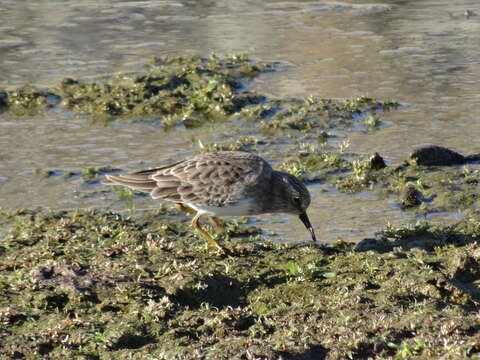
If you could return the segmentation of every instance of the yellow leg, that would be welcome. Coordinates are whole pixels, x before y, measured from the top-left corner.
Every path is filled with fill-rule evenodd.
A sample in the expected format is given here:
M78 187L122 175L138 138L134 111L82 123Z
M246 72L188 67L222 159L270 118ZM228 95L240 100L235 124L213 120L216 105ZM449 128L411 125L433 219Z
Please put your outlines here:
M212 216L208 216L208 220L213 224L216 231L216 232L222 235L226 234L226 230L224 229L223 222L221 219ZM197 212L193 209L181 203L177 203L174 205L177 210L182 211L186 213L196 214Z
M221 219L211 216L208 217L208 218L211 223L213 224L216 231L218 233L222 235L226 235L226 231L224 227L223 222Z
M225 254L229 254L230 252L225 248L218 244L216 240L211 237L204 229L202 229L198 222L200 218L203 214L201 214L197 213L193 218L191 223L193 228L199 232L208 242L210 246L215 248L219 250Z
M190 213L195 214L196 212L195 210L181 203L177 203L174 205L177 210L182 211L188 213Z

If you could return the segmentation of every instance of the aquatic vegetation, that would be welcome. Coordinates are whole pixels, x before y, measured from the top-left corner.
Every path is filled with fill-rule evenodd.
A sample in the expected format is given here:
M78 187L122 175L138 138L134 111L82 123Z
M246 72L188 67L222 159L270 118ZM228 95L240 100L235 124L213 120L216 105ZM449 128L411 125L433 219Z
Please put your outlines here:
M306 170L306 164L298 161L290 161L292 162L282 164L280 168L282 170L295 176L299 178L303 178L305 176Z
M92 183L100 181L100 176L110 173L119 171L120 169L109 166L104 166L100 167L91 167L85 168L81 170L81 174L83 182L88 183Z
M351 174L346 177L340 178L337 183L337 187L344 192L356 192L367 188L371 188L374 184L378 182L378 177L382 174L377 171L386 168L386 165L382 157L377 153L372 155L352 162Z
M478 353L478 317L480 252L476 244L480 236L480 220L477 215L451 226L438 227L423 223L408 227L390 227L374 239L366 239L357 245L342 242L318 247L308 244L281 245L263 241L256 231L237 223L228 224L231 239L226 241L242 255L234 257L220 257L207 252L204 243L187 231L188 219L173 222L172 212L164 208L132 218L104 211L56 211L26 210L1 214L2 221L7 221L9 229L0 246L0 319L3 330L0 340L0 356L7 358L64 357L128 359L134 353L136 357L191 359L192 355L204 359L241 359L253 354L267 358L317 357L324 356L329 359L358 358L383 358L407 356L450 357L462 353L470 357Z
M241 136L235 140L235 142L227 144L214 143L210 144L204 144L199 141L199 145L202 152L223 151L245 151L258 152L258 147L259 141L256 137L248 136Z
M262 119L264 118L272 112L272 108L269 105L265 104L257 104L253 105L248 105L244 107L238 112L234 115L242 119L244 119L250 121L257 121L258 119Z
M329 135L326 131L320 131L317 135L317 141L321 144L326 143L328 139Z
M265 119L260 122L260 128L264 130L281 129L285 130L289 129L305 131L311 131L314 129L327 129L333 127L350 125L356 118L372 112L385 111L398 108L399 104L393 101L380 101L376 99L364 96L343 100L321 99L309 97L303 101L297 99L272 101L272 107L277 109L276 113L269 119Z
M12 113L19 116L35 114L45 109L48 105L47 100L48 92L44 92L30 86L26 86L10 91L0 91L0 111L4 110L8 110Z
M55 171L53 170L46 169L40 168L36 168L33 170L33 174L39 176L46 178L50 177L55 175Z
M62 105L67 108L78 112L116 116L123 115L152 115L157 114L170 116L174 115L187 116L198 113L211 118L224 117L240 110L246 105L258 103L262 99L253 94L240 90L242 79L252 77L263 71L269 71L273 69L267 64L259 63L254 65L246 56L235 56L221 58L214 56L209 58L191 57L166 57L156 58L149 64L150 68L146 73L134 76L120 74L110 81L105 83L93 83L70 79L63 80L57 90L62 99Z
M339 155L332 152L320 149L314 146L307 151L304 147L302 152L302 144L299 144L291 153L296 155L289 156L280 163L279 169L283 171L288 172L302 179L307 182L318 181L328 181L335 174L341 173L351 168L350 163Z
M117 74L110 80L103 82L95 82L66 78L52 89L44 91L30 87L0 91L0 110L7 110L17 115L34 114L45 108L58 105L66 109L96 117L152 115L158 115L187 117L193 114L201 114L212 121L240 111L245 107L262 103L264 99L242 88L244 79L250 79L262 72L274 70L272 65L264 63L254 63L245 55L234 55L223 57L213 55L208 58L192 57L156 57L150 62L148 71L138 75Z
M365 118L365 122L369 130L377 130L381 124L382 122L379 117L372 115L370 115Z
M402 209L414 208L420 206L418 210L424 213L465 210L480 211L480 199L477 186L480 181L480 172L476 170L471 170L468 166L460 167L443 166L440 172L438 168L420 166L406 162L396 167L387 167L380 155L376 154L370 157L354 160L345 172L333 174L325 180L336 184L337 188L344 192L351 193L368 190L385 195L395 194L399 196L399 204Z
M125 187L115 187L111 190L118 196L118 200L121 201L125 202L126 205L132 215L135 214L136 208L135 202L134 199L134 192L132 189Z
M305 99L286 99L274 100L248 91L248 82L263 72L269 72L275 70L275 64L255 62L243 54L220 57L213 55L207 58L195 56L157 57L148 63L146 71L138 74L117 74L106 80L96 81L67 78L51 89L41 90L30 87L0 91L0 111L8 111L19 116L27 114L34 115L49 108L58 107L77 113L89 115L91 119L107 121L114 118L130 121L137 119L159 121L165 130L172 130L179 126L189 128L201 126L206 123L219 122L234 118L255 123L261 131L272 133L287 130L301 131L317 137L320 142L326 142L326 129L341 126L349 126L355 121L368 115L366 122L369 127L377 127L380 122L376 113L398 108L399 104L393 101L382 101L365 96L342 100L318 99L312 96Z
M85 182L90 182L99 180L98 179L99 172L97 169L90 167L91 168L86 168L82 170L82 177Z

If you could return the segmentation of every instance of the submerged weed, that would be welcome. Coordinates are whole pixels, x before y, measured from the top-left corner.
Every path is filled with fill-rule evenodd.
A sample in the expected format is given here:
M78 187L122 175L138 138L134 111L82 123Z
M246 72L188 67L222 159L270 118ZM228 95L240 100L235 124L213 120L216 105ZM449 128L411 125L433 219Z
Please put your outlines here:
M366 117L365 122L369 130L377 130L381 124L382 122L379 117L378 117L374 115L370 115Z
M250 151L257 152L258 150L257 144L258 146L259 141L256 137L248 136L241 136L232 143L228 144L224 144L214 143L206 145L199 141L199 145L201 152L224 151Z
M327 129L332 127L351 124L358 117L368 113L380 111L386 111L397 108L399 104L392 101L383 102L366 96L362 96L341 101L326 99L317 99L313 97L309 97L303 101L297 100L288 100L274 102L277 109L276 113L270 119L262 120L259 127L264 130L287 129L299 130L306 132L310 132L315 129ZM375 119L375 125L378 126L379 122Z

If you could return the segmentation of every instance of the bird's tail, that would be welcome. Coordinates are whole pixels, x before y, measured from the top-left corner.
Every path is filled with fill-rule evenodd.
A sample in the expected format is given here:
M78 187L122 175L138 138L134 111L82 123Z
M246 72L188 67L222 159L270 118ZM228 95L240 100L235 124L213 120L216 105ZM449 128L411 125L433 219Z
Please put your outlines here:
M106 175L106 179L102 183L106 185L119 185L126 186L135 190L143 191L148 192L152 191L156 186L156 181L151 178L151 175L155 173L159 169L149 169L129 174L113 175Z

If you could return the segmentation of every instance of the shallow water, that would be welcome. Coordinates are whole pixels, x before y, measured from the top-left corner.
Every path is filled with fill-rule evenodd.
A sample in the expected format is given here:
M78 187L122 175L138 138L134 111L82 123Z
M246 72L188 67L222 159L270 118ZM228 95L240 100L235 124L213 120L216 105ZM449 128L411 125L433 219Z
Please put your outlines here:
M150 56L168 54L198 54L248 52L252 58L267 61L273 60L282 62L282 71L263 75L253 83L253 89L272 97L304 97L312 94L319 97L345 98L364 93L382 99L391 98L405 104L404 108L383 115L384 126L377 132L367 133L360 128L334 132L339 142L349 138L351 152L362 154L379 152L391 166L406 158L414 145L429 143L444 145L465 154L480 152L480 83L478 79L480 64L480 19L478 2L437 0L377 2L373 3L258 1L237 2L193 1L81 1L58 1L26 2L3 0L0 5L0 87L12 88L26 84L42 87L51 86L64 77L103 78L120 71L139 71ZM110 165L121 168L140 168L192 154L198 149L198 142L224 141L239 130L237 124L207 126L193 130L180 129L166 133L154 124L116 122L106 126L90 123L86 117L50 111L44 117L18 118L0 113L0 206L7 208L40 206L54 208L71 207L110 207L125 209L125 205L114 203L112 195L88 197L89 188L76 177L66 180L61 175L45 178L32 175L35 168L77 172L88 167ZM358 241L373 234L388 223L398 224L417 220L412 213L399 211L396 198L380 199L369 193L343 194L321 184L311 187L313 199L310 215L320 239L330 241L339 239ZM280 241L307 239L309 235L300 222L283 215L257 217L256 223L263 229L276 232ZM457 213L432 215L431 221L453 221L462 215ZM138 207L156 207L152 200L140 200ZM466 16L466 10L473 11L473 16Z

